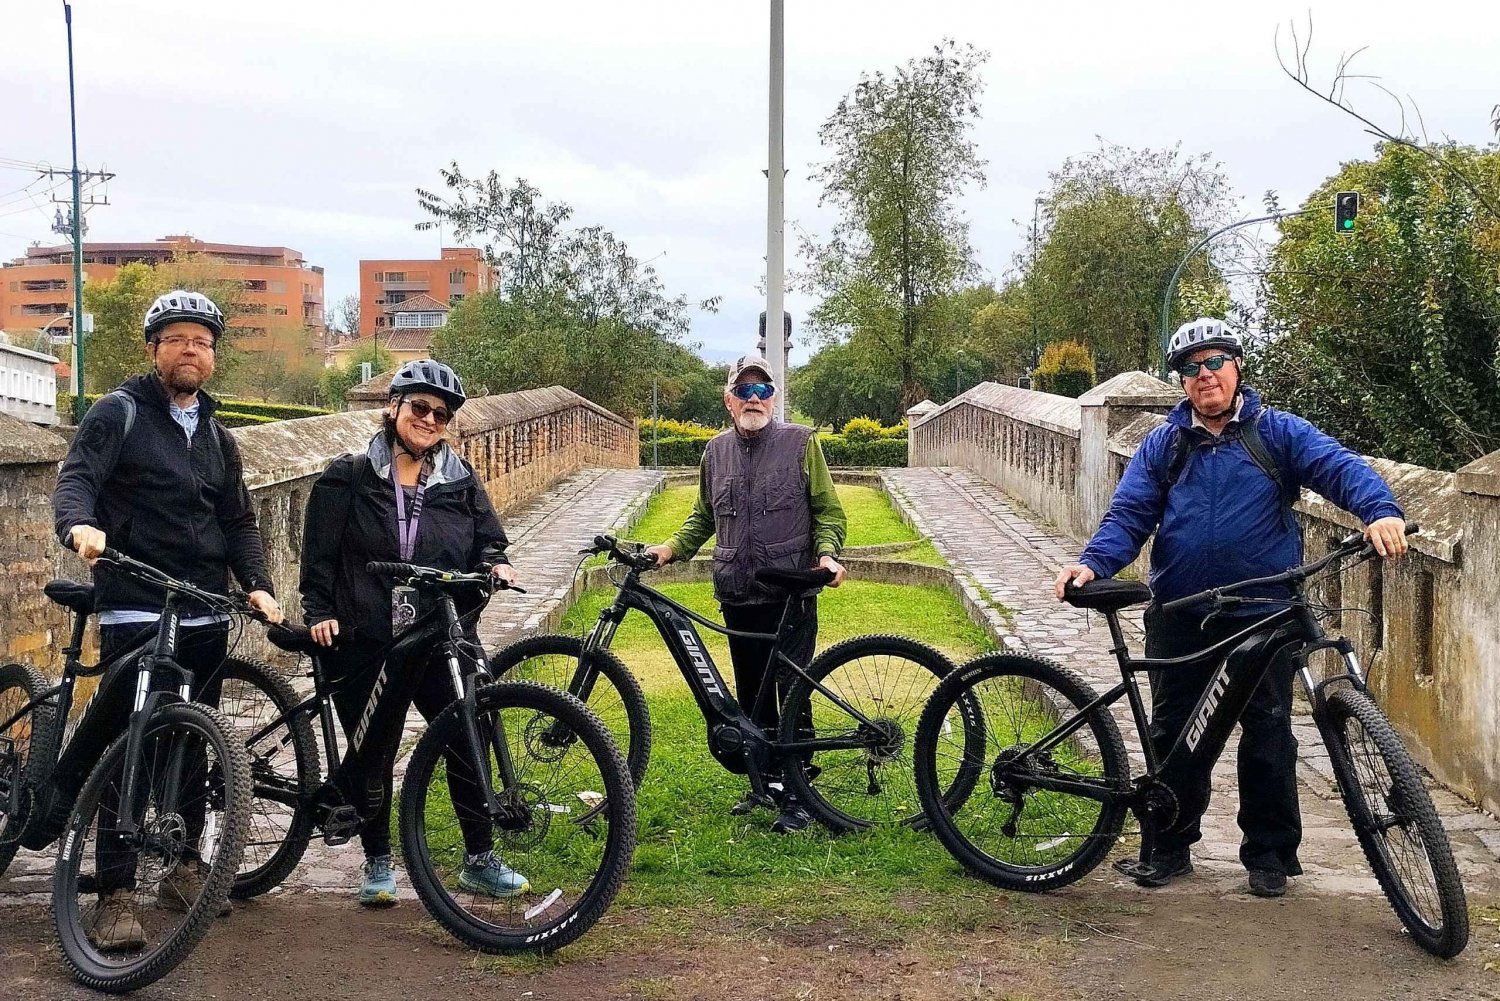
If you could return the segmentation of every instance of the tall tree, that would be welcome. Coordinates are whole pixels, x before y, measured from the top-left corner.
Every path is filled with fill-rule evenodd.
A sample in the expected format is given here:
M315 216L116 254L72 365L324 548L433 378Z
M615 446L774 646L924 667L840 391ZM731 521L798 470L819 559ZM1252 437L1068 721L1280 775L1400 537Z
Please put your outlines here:
M335 327L350 339L360 337L361 307L360 297L355 294L347 294L339 299L333 312L327 318L330 327Z
M418 207L433 218L416 223L419 232L446 225L460 240L480 239L487 260L500 268L501 287L507 294L524 298L541 297L559 274L565 234L564 225L573 213L567 204L545 202L538 189L521 177L509 186L492 170L483 179L469 178L456 162L439 171L451 198L425 189L417 188Z
M110 282L87 281L84 286L85 311L94 315L94 331L85 338L85 392L107 392L131 376L145 371L147 366L143 345L142 325L145 312L160 291L157 275L148 264L137 262L122 266Z
M808 323L828 343L860 334L894 364L903 405L912 405L928 396L921 373L922 359L947 348L942 339L952 328L933 314L943 298L956 290L973 271L967 224L957 207L957 199L970 183L984 184L983 163L970 134L979 115L980 69L988 54L947 38L930 53L891 72L865 73L820 129L820 139L832 156L812 176L824 185L820 203L834 205L842 215L827 241L805 240L803 251L809 265L800 282L821 298Z

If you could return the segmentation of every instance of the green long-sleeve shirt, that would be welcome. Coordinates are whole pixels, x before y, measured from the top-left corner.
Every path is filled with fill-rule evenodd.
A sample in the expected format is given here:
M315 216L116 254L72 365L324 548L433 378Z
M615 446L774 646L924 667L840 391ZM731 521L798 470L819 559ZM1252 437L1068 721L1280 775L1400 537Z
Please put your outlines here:
M832 480L817 434L809 436L804 456L803 465L808 478L814 554L818 557L826 555L837 556L843 546L847 530L847 520ZM705 464L700 466L699 492L692 511L680 530L664 542L672 549L675 560L689 560L715 533L712 505Z

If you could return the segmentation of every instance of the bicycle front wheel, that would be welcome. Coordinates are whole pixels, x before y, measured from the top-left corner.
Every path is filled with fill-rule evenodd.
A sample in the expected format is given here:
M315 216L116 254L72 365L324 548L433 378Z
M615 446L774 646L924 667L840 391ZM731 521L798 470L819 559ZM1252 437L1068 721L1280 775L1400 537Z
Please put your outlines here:
M1380 885L1404 927L1424 950L1443 958L1454 957L1466 947L1469 932L1466 898L1447 836L1409 752L1369 695L1352 688L1335 691L1326 702L1326 719L1321 720L1332 766L1355 832Z
M31 812L34 784L38 777L50 770L50 760L57 741L53 708L49 705L39 705L0 730L0 876L6 872L19 847L22 834ZM18 664L0 665L0 725L17 715L28 703L50 687L42 674L33 668Z
M75 803L59 848L53 887L54 922L64 961L80 984L99 990L124 993L157 981L186 958L223 908L241 861L249 811L249 762L242 742L222 715L199 704L177 703L162 707L148 719L137 771L133 831L123 830L119 814L128 759L126 736L115 739L91 771Z
M492 816L485 803L468 738L465 702L456 702L434 719L414 750L403 782L400 811L401 850L414 888L434 918L469 947L490 953L550 952L567 945L590 928L614 899L629 869L635 848L635 791L617 746L598 718L573 696L531 682L503 682L478 689L474 721L500 811Z
M1046 786L1051 781L1090 780L1124 792L1129 790L1128 759L1118 728L1107 710L1094 711L1082 726L1044 753L1028 753L1034 745L1091 703L1096 695L1078 675L1046 660L1010 654L989 654L961 666L936 689L918 724L915 742L917 788L934 833L955 858L972 874L1004 888L1031 892L1061 887L1082 877L1106 857L1124 824L1125 807ZM942 795L953 773L976 767L984 773L979 791L959 804ZM967 704L967 711L981 714L983 738L977 751L972 740L958 740L949 722L955 708Z
M807 669L810 680L798 677L781 708L780 743L825 742L825 746L805 753L784 752L788 757L801 759L802 767L783 766L783 777L812 815L834 832L850 832L882 825L923 822L913 771L912 738L923 706L940 681L954 669L952 663L938 651L920 642L897 636L875 635L851 638L825 650ZM979 770L967 768L955 773L945 791L958 799L968 796ZM960 704L949 722L964 740L980 740Z

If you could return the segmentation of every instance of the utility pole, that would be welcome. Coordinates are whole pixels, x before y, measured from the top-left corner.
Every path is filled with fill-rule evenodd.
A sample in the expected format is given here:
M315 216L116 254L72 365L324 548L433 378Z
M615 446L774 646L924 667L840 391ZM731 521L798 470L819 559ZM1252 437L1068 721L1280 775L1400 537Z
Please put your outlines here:
M769 85L767 248L767 285L766 318L778 318L784 316L784 152L783 143L784 121L784 0L770 0ZM769 333L766 339L767 357L777 389L774 399L775 416L780 420L786 420L787 406L786 352L782 338ZM780 325L773 319L768 319L768 332Z
M1034 199L1033 223L1031 237L1031 265L1028 280L1029 300L1032 337L1031 367L1033 371L1039 364L1040 350L1038 332L1038 323L1036 307L1036 284L1037 280L1036 269L1038 234L1038 211L1041 199Z

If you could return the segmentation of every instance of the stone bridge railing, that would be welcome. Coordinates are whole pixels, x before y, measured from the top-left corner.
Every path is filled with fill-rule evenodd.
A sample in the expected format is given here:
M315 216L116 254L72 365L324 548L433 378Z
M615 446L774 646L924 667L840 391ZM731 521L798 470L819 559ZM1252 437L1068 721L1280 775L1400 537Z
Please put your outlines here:
M565 389L554 387L473 399L460 412L451 429L460 453L477 469L496 507L503 513L541 493L560 478L585 467L632 467L638 465L638 437L634 424ZM68 615L43 597L42 586L55 575L87 579L84 566L56 544L52 529L51 496L67 442L57 435L0 414L0 609L0 655L7 660L27 660L55 673L62 663L55 650L68 638ZM366 410L236 429L273 579L290 617L300 618L297 584L306 502L313 482L335 456L363 449L378 427L380 412ZM263 655L269 651L258 631L249 631L250 651Z
M1335 616L1332 626L1354 639L1370 674L1371 687L1423 765L1441 780L1493 812L1500 812L1500 452L1493 453L1452 474L1378 459L1371 463L1391 484L1409 517L1422 525L1411 557L1393 565L1374 561L1329 582L1323 594L1328 604L1368 610ZM987 383L914 420L909 435L909 464L967 466L1081 543L1097 527L1125 467L1143 439L1180 397L1178 390L1141 372L1120 374L1076 400ZM1357 521L1309 490L1296 506L1309 559L1327 552L1331 544L1359 526ZM1136 568L1144 575L1145 556Z

